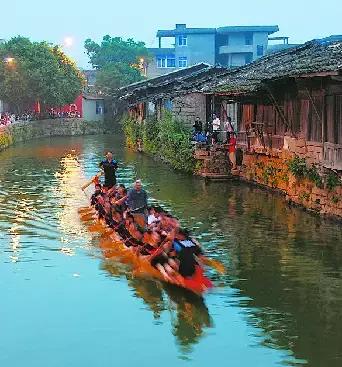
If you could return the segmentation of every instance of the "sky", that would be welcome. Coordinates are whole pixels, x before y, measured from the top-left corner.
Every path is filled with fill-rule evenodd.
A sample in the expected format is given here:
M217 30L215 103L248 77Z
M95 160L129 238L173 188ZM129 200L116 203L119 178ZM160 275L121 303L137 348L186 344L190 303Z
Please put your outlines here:
M176 23L186 23L188 27L214 27L237 25L279 25L280 31L273 36L290 36L289 43L301 43L316 38L320 38L335 34L342 34L341 12L342 8L342 0L327 0L323 1L305 0L289 0L285 1L267 0L245 0L241 1L221 0L202 1L198 0L182 0L162 1L140 0L102 0L98 1L62 0L0 0L0 39L9 39L17 35L29 37L33 41L40 41L44 40L56 44L63 44L66 37L70 37L72 45L64 46L64 51L75 60L81 68L90 68L84 49L84 42L88 37L99 43L104 35L128 37L145 42L147 47L157 47L156 33L158 29L173 29Z

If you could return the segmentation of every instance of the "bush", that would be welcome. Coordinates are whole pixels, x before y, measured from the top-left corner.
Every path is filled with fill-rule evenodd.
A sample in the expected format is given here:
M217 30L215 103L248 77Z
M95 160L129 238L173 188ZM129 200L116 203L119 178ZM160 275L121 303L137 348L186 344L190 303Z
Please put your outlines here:
M143 124L139 124L131 118L126 117L123 122L123 128L126 139L127 145L131 147L135 146L138 139L141 139L143 143L143 148L146 153L157 154L163 159L167 161L173 168L184 170L188 172L193 172L195 168L195 160L193 157L193 148L191 142L191 131L185 127L182 121L174 118L170 112L165 111L161 120L157 121L154 119L147 119Z
M309 168L307 168L307 170L306 175L309 180L315 183L316 186L320 188L323 186L323 182L321 176L320 176L318 171L316 167L317 166L313 166Z
M330 172L327 177L326 181L326 185L329 191L331 191L336 187L340 185L341 185L340 179L339 179L338 175L332 172Z
M306 162L304 158L300 158L297 156L296 155L293 159L288 162L288 167L290 172L295 176L301 178L305 177L307 171Z
M142 138L142 129L141 124L138 123L132 118L127 115L123 120L122 123L124 133L126 138L126 142L127 146L132 148L136 146L137 140Z
M306 178L313 182L318 187L322 187L323 185L322 177L320 175L315 165L308 167L304 158L300 158L296 155L292 160L288 161L288 168L289 170L295 177L300 178Z

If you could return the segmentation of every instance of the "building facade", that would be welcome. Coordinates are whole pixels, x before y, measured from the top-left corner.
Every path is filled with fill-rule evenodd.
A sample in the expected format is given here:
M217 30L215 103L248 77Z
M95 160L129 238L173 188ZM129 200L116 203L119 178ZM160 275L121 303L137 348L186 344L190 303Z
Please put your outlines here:
M171 30L159 30L157 33L159 47L149 49L152 56L152 60L149 64L147 70L147 76L150 78L165 74L175 70L195 65L201 63L206 63L210 65L220 65L226 67L238 67L249 63L266 54L268 46L268 37L279 30L278 26L232 26L216 28L189 28L184 24L176 24L175 29ZM162 48L162 42L165 38L174 40L174 47Z

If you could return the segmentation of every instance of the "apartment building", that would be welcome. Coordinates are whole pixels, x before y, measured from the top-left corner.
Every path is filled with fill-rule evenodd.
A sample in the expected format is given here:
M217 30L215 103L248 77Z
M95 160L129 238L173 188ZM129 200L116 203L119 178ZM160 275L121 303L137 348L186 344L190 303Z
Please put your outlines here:
M170 30L158 30L157 35L159 47L149 49L152 56L152 60L149 64L147 70L147 75L149 78L165 74L171 71L190 66L203 62L212 65L221 65L227 67L235 67L247 64L266 54L268 45L269 36L279 30L278 25L270 26L229 26L217 28L189 28L184 24L176 24L175 28ZM172 47L162 47L164 39L171 39Z

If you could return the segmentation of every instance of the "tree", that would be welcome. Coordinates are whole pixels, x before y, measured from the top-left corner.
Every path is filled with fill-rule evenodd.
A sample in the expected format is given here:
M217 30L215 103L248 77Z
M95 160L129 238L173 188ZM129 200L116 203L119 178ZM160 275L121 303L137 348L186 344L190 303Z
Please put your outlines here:
M132 39L124 40L119 37L112 37L105 35L100 45L90 39L85 40L85 48L88 56L93 67L98 70L96 86L101 89L109 93L120 87L143 79L141 73L143 66L147 61L149 57L148 51L143 42L137 42Z
M72 103L81 92L84 81L83 76L74 63L56 46L52 46L44 42L31 42L28 38L20 37L16 37L5 43L0 46L0 98L6 102L18 113L22 112L27 109L31 109L34 103L38 101L43 105L54 107Z
M105 92L109 93L121 87L138 81L142 79L141 74L139 70L128 65L124 63L110 63L105 66L97 73L96 84L97 88Z

